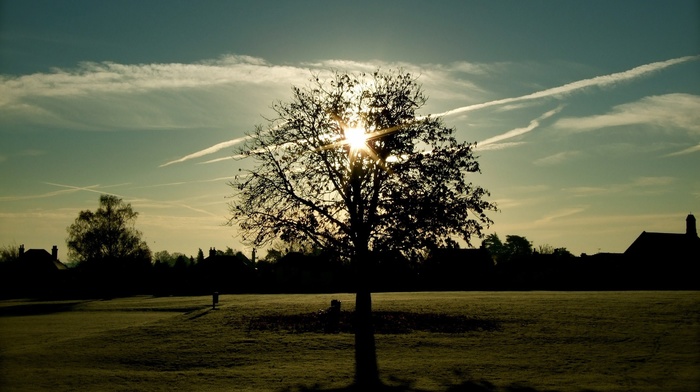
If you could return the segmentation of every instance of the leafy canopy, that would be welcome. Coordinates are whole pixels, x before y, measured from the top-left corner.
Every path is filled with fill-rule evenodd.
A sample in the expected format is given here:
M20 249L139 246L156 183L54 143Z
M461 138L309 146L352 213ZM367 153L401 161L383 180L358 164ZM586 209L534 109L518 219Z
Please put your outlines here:
M133 210L130 204L125 203L115 195L100 195L99 206L96 211L85 210L80 212L74 223L69 226L67 244L69 252L69 258L80 263L110 260L110 261L121 260L141 260L150 262L151 254L146 243L141 238L141 233L133 227L138 213Z
M244 171L231 182L233 189L230 224L239 224L244 241L257 246L279 239L293 243L307 243L351 257L373 250L398 250L407 255L417 255L429 249L457 246L460 240L469 245L471 236L482 236L482 230L493 222L485 214L496 206L484 200L489 192L469 182L469 175L480 171L473 150L474 144L458 142L455 138L455 130L444 126L440 118L416 115L427 99L413 75L400 71L383 73L378 71L370 75L362 74L336 73L327 81L315 76L308 87L293 87L291 101L274 103L272 107L277 116L266 126L257 126L240 152L256 161L254 168Z

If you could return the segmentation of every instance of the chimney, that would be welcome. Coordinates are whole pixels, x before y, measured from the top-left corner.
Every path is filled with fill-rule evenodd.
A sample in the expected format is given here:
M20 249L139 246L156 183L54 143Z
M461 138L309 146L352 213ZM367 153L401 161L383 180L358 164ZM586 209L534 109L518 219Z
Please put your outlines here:
M691 214L689 214L686 219L686 234L693 237L697 237L696 221L695 217Z
M22 257L25 251L24 243L23 245L22 243L19 247L19 257Z
M55 244L52 248L52 257L54 260L58 260L58 249L56 245Z

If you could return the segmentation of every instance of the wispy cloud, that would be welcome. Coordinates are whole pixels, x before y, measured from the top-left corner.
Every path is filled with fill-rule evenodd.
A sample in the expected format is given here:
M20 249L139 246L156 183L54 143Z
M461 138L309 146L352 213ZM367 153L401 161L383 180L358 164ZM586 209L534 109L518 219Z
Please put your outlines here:
M580 151L564 151L545 157L535 160L534 163L537 166L548 166L560 164L570 159L581 155Z
M572 215L578 214L586 210L586 207L570 207L572 208L567 208L555 211L539 219L534 222L535 225L546 224L558 219L568 217Z
M668 154L665 156L668 157L677 156L689 154L697 152L700 152L700 144L699 144L697 145L696 145L680 151Z
M219 59L193 64L170 63L164 64L138 64L132 65L109 62L84 62L76 69L56 69L51 73L40 73L15 77L0 74L0 106L6 105L26 97L72 96L93 94L97 92L122 93L140 93L153 90L191 88L236 83L255 84L307 79L309 70L300 67L272 66L261 59L248 56L226 56Z
M138 202L143 205L150 203L154 203L158 205L167 205L185 209L211 216L218 216L209 211L186 204L181 201L159 201L155 202L151 200L143 198L125 196L111 192L105 192L104 189L109 187L101 187L101 189L97 189L98 186L83 187L52 183L46 183L46 184L59 187L67 188L78 191L84 191L102 194L108 193L123 199L129 200L132 202ZM111 187L127 185L128 184L120 184L118 185L114 185Z
M49 198L66 194L74 193L79 191L82 189L66 189L62 190L49 192L33 195L9 196L4 196L0 197L0 202L16 201ZM85 190L96 186L82 188Z
M680 128L695 134L700 134L700 96L678 93L645 97L635 102L615 106L609 113L591 116L572 118L562 118L552 125L565 130L578 131L586 131L620 126L645 124L662 128Z
M612 184L605 186L583 186L567 188L562 190L576 197L587 197L601 195L606 195L628 191L632 190L636 192L653 193L661 193L666 192L669 187L676 181L676 178L667 176L660 176L656 177L639 177L628 183Z
M229 129L250 126L261 114L259 108L268 106L272 100L294 85L306 82L312 70L300 66L272 65L260 59L246 56L227 56L220 59L190 64L171 63L151 64L84 63L72 69L56 69L49 73L39 73L17 76L0 74L0 126L12 126L30 123L53 129L94 130L114 130Z
M35 149L27 149L19 151L9 154L0 154L0 162L8 161L12 157L37 157L46 154L46 151Z

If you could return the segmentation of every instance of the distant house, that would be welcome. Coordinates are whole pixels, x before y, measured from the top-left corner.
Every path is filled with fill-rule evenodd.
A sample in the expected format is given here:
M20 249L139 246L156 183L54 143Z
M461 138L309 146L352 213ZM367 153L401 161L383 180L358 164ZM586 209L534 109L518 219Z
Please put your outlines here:
M690 213L686 219L686 233L674 233L642 232L636 240L629 246L624 255L628 263L628 271L631 276L642 283L658 288L696 288L700 286L700 280L694 268L700 260L700 238L698 237L695 217Z
M58 260L58 248L54 244L51 253L43 249L29 249L25 251L24 245L20 245L19 250L19 267L25 272L35 274L50 274L58 271L67 270L67 266Z
M25 245L19 245L18 259L6 264L0 273L0 296L20 297L51 296L56 294L64 288L73 275L71 270L58 259L58 248L54 245L50 253L43 249L31 249L25 250Z
M674 233L669 233L649 232L643 231L639 236L627 249L624 253L626 257L648 259L700 261L700 239L697 234L696 221L695 217L690 213L686 219L686 232L678 234Z

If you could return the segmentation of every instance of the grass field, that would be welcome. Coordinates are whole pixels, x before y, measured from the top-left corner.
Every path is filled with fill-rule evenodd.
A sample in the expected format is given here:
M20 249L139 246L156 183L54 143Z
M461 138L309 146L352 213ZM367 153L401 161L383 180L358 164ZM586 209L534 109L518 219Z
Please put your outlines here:
M353 311L354 296L350 294L322 295L223 295L217 310L211 310L211 297L136 297L97 301L40 302L17 300L0 302L0 391L321 391L342 390L352 383L354 360L352 333L295 332L283 322L269 328L269 320L285 320L285 316L308 315L327 307L331 299L341 299L344 311ZM476 329L451 334L422 331L377 334L377 349L382 381L396 391L700 391L700 292L653 292L492 292L390 293L374 294L374 311L459 316L488 322L498 328ZM267 320L267 327L258 329L259 321Z

